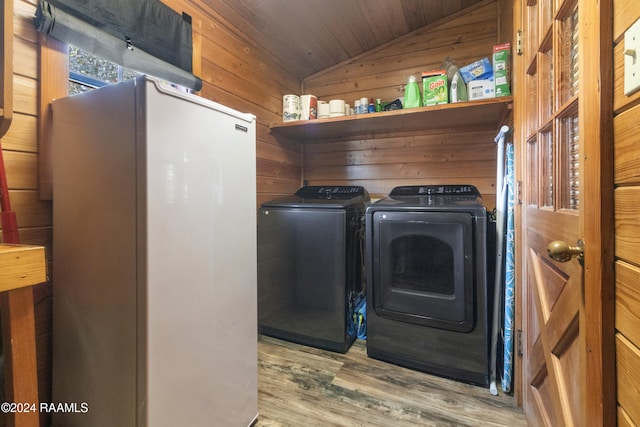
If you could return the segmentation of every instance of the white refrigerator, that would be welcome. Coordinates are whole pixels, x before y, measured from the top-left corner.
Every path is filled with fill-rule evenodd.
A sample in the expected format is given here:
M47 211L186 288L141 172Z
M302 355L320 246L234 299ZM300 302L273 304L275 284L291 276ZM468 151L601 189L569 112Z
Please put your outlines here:
M178 90L146 76L132 81L53 101L53 403L65 403L52 413L54 427L199 426L249 426L257 417L256 184L255 117Z

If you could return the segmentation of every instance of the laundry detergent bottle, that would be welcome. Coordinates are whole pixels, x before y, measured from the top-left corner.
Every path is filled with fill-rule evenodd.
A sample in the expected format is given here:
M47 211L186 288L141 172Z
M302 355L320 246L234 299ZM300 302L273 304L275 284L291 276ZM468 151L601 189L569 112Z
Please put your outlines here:
M419 85L416 80L416 77L412 75L413 76L409 76L408 81L405 87L403 108L414 108L422 106L421 99L420 90Z

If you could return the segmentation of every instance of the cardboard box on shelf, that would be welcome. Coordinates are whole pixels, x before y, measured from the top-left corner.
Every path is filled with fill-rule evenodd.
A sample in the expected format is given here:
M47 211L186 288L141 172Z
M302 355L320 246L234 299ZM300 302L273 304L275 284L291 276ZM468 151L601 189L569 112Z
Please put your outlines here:
M446 104L449 102L448 95L448 80L445 70L435 70L422 73L423 93L423 106L429 106L442 104Z
M477 79L469 82L468 85L468 96L469 100L474 100L491 98L495 98L495 94L494 79Z
M465 82L468 83L474 80L479 79L486 79L490 78L493 74L493 70L490 62L488 58L484 58L467 65L460 68L460 72Z
M495 97L510 96L511 94L509 85L510 77L510 42L493 46L493 69L495 85Z

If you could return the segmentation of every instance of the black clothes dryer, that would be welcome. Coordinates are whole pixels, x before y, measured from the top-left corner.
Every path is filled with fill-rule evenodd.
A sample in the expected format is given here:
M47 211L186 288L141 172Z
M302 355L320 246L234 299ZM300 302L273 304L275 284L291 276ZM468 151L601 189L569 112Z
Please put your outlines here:
M298 190L294 195L264 203L258 211L258 320L260 333L303 344L338 352L346 352L355 339L356 333L353 323L353 311L360 298L364 298L364 264L363 257L364 212L370 196L362 186L306 186Z
M388 196L369 206L366 211L367 341L367 353L371 357L430 373L480 385L489 385L489 327L486 241L487 223L486 209L476 188L469 185L443 185L439 186L407 186L394 188Z

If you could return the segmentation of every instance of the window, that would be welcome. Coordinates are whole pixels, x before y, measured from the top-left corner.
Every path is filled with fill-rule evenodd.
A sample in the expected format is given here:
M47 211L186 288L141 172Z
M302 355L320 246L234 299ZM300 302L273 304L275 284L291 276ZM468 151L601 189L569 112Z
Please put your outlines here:
M73 46L69 45L69 77L68 94L73 95L86 92L101 87L134 79L143 74L134 70L123 67L117 64L98 57ZM195 93L192 89L164 81L173 87L186 93Z
M72 95L85 92L100 87L116 83L133 79L141 74L139 73L93 55L73 46L69 46L69 83L68 94Z

